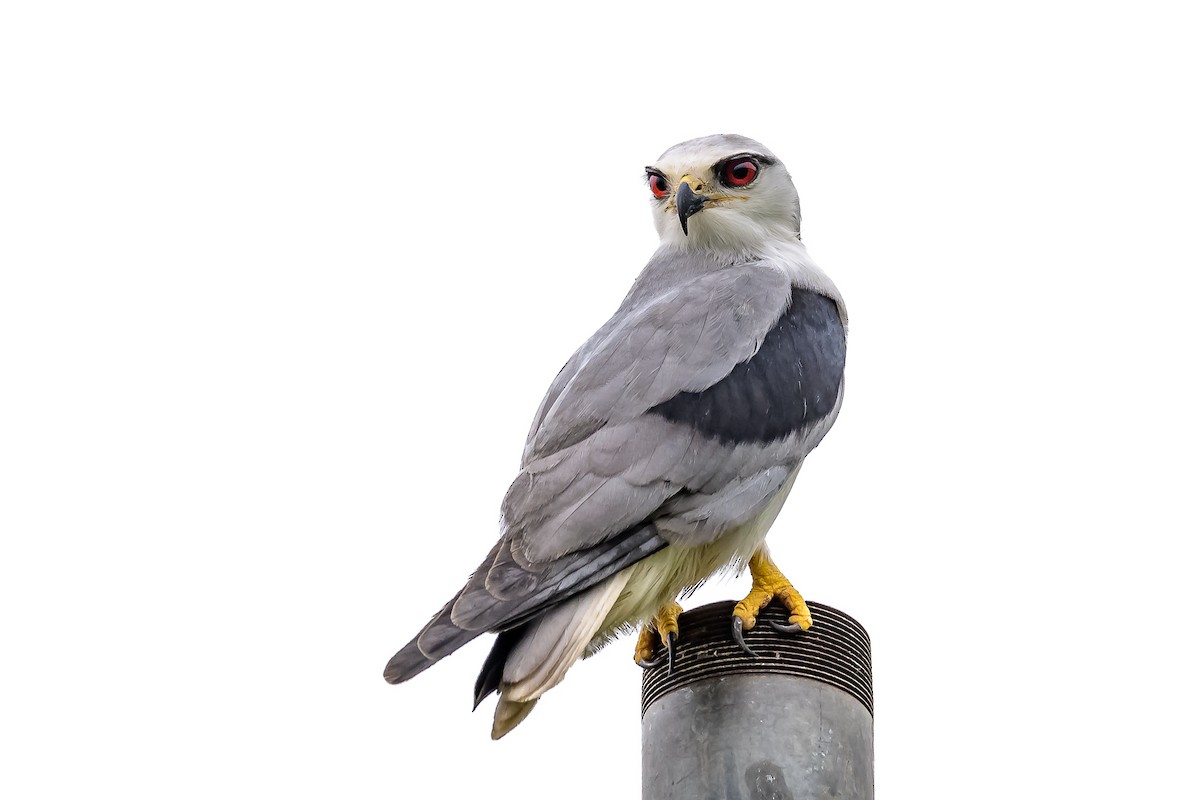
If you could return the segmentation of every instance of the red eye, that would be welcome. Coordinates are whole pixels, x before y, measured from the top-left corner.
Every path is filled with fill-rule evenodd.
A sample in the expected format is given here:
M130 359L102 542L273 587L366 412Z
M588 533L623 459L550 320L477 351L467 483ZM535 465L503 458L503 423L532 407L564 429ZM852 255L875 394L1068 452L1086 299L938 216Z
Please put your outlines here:
M655 173L648 173L648 179L649 185L652 193L655 197L660 199L666 197L669 193L669 185L666 179L662 175Z
M735 187L740 187L748 185L755 180L759 168L756 162L750 159L733 159L725 164L722 171L722 179L728 185Z

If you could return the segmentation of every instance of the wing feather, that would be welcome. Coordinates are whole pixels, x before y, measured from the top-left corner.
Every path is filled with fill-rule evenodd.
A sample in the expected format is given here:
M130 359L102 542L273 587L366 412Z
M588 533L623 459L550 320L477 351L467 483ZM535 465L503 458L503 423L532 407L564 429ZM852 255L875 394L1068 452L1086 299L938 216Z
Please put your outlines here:
M649 409L679 393L702 391L727 376L736 364L750 359L789 303L790 285L785 274L758 264L734 266L707 273L644 302L621 310L585 348L589 352L576 354L552 387L553 401L548 397L526 450L526 462L576 445L605 425L633 420Z

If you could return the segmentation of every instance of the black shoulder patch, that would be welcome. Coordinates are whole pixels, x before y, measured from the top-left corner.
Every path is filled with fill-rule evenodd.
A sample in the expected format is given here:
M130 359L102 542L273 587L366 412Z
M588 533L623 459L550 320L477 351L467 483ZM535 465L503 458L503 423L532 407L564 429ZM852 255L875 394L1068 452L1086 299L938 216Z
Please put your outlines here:
M755 442L762 443L781 439L819 420L833 411L843 374L846 355L845 332L834 300L810 291L793 288L791 305L768 333L758 351L747 361L737 364L726 378L699 392L683 392L649 410L671 421L690 425L702 433L726 443Z

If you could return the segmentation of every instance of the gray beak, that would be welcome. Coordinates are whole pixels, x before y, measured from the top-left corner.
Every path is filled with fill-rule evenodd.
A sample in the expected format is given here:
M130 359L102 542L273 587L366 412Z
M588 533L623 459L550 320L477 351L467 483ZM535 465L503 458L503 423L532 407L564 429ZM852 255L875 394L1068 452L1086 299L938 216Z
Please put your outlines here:
M704 205L708 198L704 195L696 194L688 183L684 182L680 184L676 192L675 201L681 225L685 236L688 234L688 218L703 209Z

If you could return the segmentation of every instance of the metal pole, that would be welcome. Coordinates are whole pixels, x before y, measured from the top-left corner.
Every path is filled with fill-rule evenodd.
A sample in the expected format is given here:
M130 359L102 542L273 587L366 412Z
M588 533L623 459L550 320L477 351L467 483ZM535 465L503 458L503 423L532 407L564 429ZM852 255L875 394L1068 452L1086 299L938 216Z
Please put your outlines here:
M852 618L829 606L808 602L815 624L807 631L796 634L777 633L766 622L772 619L786 625L786 614L775 603L767 607L745 637L756 658L742 652L729 633L733 602L711 604L682 614L674 670L669 674L665 664L647 671L643 678L642 701L643 800L807 800L814 799L865 800L873 799L873 730L870 643L865 629Z

